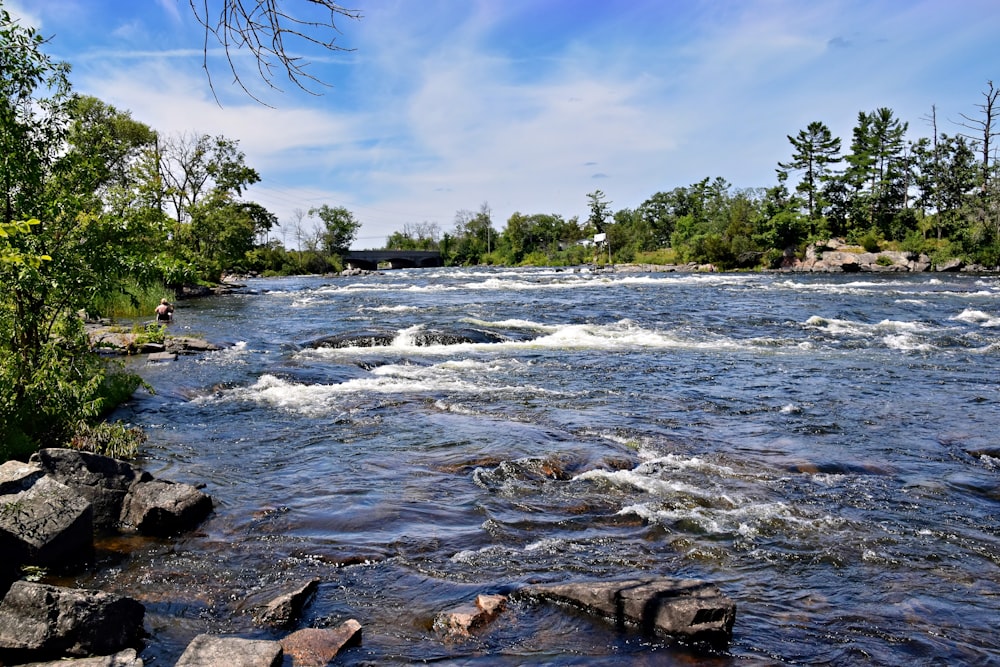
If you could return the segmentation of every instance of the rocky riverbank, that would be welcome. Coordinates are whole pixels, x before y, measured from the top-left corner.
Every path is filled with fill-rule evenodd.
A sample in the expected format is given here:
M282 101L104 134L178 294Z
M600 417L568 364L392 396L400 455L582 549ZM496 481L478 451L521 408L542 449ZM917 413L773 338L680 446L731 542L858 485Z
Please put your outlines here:
M789 249L782 258L779 267L770 271L829 273L848 273L939 272L987 273L996 272L998 268L966 263L959 259L951 259L935 264L927 254L901 251L886 251L869 252L860 246L848 244L842 239L834 238L808 245L802 258L793 249ZM718 270L714 264L692 262L684 264L648 264L636 263L615 265L606 269L621 272L714 272Z
M154 478L124 461L70 449L43 449L26 462L10 461L0 466L0 550L5 556L0 568L0 664L65 665L120 667L142 667L145 607L127 596L93 590L66 588L43 583L45 572L69 572L92 566L95 535L132 533L170 538L196 527L213 511L213 499L195 487ZM622 631L724 649L731 640L737 606L714 585L700 581L649 577L619 581L579 581L526 585L504 594L484 593L454 608L441 610L428 630L444 643L471 639L504 616L515 614L507 602L548 603L556 614L568 606L608 622ZM201 634L193 638L177 664L187 667L198 665L325 666L345 648L361 643L362 625L352 618L333 628L296 628L302 612L324 582L316 578L290 582L258 599L248 600L245 611L267 635L287 631L279 640Z

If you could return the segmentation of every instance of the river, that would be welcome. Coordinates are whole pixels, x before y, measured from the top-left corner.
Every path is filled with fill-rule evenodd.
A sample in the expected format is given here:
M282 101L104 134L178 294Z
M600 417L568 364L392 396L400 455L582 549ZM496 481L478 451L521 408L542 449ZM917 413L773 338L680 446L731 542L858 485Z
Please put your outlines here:
M360 277L258 279L237 294L180 302L172 329L226 345L222 351L135 366L157 393L140 393L115 415L149 432L139 463L158 477L204 485L216 502L215 513L197 531L168 541L128 537L103 543L97 569L75 582L135 596L147 606L146 664L172 664L195 634L209 632L275 639L283 634L258 627L247 612L256 598L288 581L317 577L322 584L299 624L328 628L354 617L364 626L364 643L340 656L338 664L520 665L525 664L893 665L1000 664L1000 442L1000 278L962 274L858 275L634 273L481 268L402 270ZM486 593L507 593L526 583L629 578L640 574L710 580L738 604L733 641L727 652L705 653L615 629L565 609L515 599L493 624L464 641L443 638L431 628L434 615Z

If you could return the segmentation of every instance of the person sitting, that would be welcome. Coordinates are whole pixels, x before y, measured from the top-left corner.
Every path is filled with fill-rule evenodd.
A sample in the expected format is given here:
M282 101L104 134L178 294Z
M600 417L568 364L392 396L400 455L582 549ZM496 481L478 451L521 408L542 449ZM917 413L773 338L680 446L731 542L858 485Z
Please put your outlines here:
M160 303L155 310L156 319L157 323L168 323L172 321L172 316L174 309L173 305L171 304L165 299L161 299Z

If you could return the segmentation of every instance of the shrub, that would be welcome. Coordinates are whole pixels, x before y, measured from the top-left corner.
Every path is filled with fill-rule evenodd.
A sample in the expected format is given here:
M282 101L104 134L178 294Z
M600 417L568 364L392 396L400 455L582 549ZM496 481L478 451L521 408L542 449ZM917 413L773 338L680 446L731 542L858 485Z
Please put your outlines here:
M113 423L100 423L93 425L82 425L69 443L71 448L120 459L131 459L136 456L141 446L147 440L147 436L141 429L127 426L118 421Z

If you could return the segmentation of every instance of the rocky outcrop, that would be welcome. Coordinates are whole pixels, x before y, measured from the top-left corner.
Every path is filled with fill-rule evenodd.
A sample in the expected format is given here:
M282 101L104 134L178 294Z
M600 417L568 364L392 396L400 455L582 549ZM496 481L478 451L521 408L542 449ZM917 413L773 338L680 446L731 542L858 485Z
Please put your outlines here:
M153 479L148 473L136 470L129 463L109 457L72 449L50 448L41 450L32 455L30 461L43 469L47 475L69 487L92 504L95 531L117 531L124 499L135 483L149 481Z
M65 656L80 657L111 654L140 644L144 635L143 627L144 607L136 601L129 598L93 590L69 589L22 581L13 584L0 605L0 660L6 663L57 659Z
M178 660L175 667L215 667L226 665L244 667L277 667L282 664L283 651L280 643L266 640L254 640L235 637L226 637L203 634L195 637Z
M831 239L824 242L817 242L807 247L804 259L799 259L793 255L787 255L781 265L781 269L791 271L820 272L920 272L931 269L931 261L927 255L907 252L892 251L866 252L863 247L850 245L839 239Z
M26 565L59 569L85 563L92 554L94 534L120 531L162 536L192 528L212 511L212 498L190 485L158 480L123 461L76 450L62 449L44 449L34 454L28 463L9 461L0 466L0 589L18 576L19 569Z
M569 604L614 622L618 627L635 626L648 635L660 634L682 639L714 645L727 645L731 640L736 611L735 603L729 599L714 585L703 581L652 578L617 582L589 582L531 586L523 592L532 597Z

